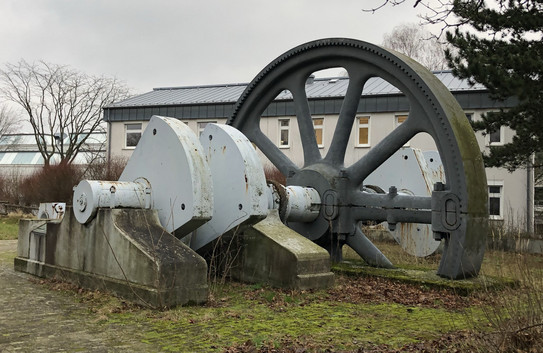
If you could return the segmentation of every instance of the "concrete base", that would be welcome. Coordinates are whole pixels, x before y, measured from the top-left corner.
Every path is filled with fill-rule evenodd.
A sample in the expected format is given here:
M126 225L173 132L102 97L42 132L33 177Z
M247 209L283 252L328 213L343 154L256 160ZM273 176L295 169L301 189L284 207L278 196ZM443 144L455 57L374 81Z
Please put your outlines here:
M246 282L267 284L278 287L303 290L325 288L333 285L334 276L330 269L330 257L327 251L284 225L280 220L277 210L269 211L267 218L246 230L241 238L241 248L238 257L238 264L234 268L232 274L234 278Z
M126 299L155 307L171 307L185 304L206 302L208 293L207 278L207 266L206 261L161 227L156 211L150 210L122 209L100 209L93 221L86 225L82 225L76 220L70 207L62 220L21 220L19 228L18 255L14 261L16 270L47 278L58 277L86 288L106 290Z

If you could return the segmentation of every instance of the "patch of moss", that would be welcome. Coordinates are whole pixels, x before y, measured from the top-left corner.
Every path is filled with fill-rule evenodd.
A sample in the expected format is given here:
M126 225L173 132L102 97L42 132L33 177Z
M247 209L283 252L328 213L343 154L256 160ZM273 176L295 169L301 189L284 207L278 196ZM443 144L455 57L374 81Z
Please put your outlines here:
M425 285L434 288L454 290L457 294L465 296L477 291L499 290L510 287L514 287L518 285L518 281L509 278L480 275L478 277L459 280L452 280L441 277L436 274L435 269L418 268L413 266L400 267L393 269L388 269L371 267L358 262L348 262L346 261L335 265L331 268L335 272L347 275L366 276L372 276L397 280L408 283Z
M227 307L182 307L159 313L145 310L118 314L109 314L108 319L102 323L109 326L132 325L140 321L146 329L142 330L140 340L150 345L157 346L164 351L188 351L211 352L220 351L225 347L250 341L257 347L265 343L276 342L278 346L286 338L293 338L311 343L313 347L321 349L332 348L336 350L355 350L360 347L386 343L394 347L437 337L449 331L468 327L465 314L446 310L406 306L386 303L378 304L356 304L339 302L325 299L301 305L291 305L284 307L274 307L267 305L266 301L258 302L249 299L243 300L238 297L239 301L228 301Z

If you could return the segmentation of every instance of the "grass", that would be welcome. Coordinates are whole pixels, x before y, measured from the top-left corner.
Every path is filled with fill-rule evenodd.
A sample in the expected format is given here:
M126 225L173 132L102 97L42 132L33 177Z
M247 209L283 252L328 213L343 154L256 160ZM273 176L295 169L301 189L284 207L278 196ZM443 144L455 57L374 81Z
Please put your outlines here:
M256 288L252 285L229 283L216 288L210 303L206 306L177 308L165 311L156 311L135 307L123 308L122 302L99 298L91 304L93 312L100 317L100 323L106 329L127 325L140 325L147 328L141 331L139 339L143 342L160 347L160 351L207 352L216 352L228 347L239 345L249 341L257 346L270 345L279 347L286 341L295 341L318 350L356 350L359 346L388 345L396 348L422 340L436 338L448 331L467 327L464 313L437 308L409 307L394 303L357 303L341 302L329 297L326 291L280 291L265 287Z
M25 217L29 217L31 216L20 214L10 214L6 216L0 216L0 240L13 240L17 239L18 235L18 227L19 219Z
M481 272L483 278L496 278L508 283L511 278L519 285L493 289L484 285L468 290L460 288L457 281L436 285L426 278L420 283L405 276L413 272L434 273L441 256L436 255L425 258L415 258L407 255L395 243L379 242L376 246L399 267L399 271L382 271L360 266L358 257L347 247L343 256L352 264L336 267L336 272L349 274L338 279L338 285L332 290L310 291L293 291L272 289L261 284L245 284L235 283L213 284L208 304L204 306L181 307L163 311L157 311L132 305L104 293L81 290L62 283L52 282L45 284L63 291L89 306L89 318L83 319L95 322L106 331L124 327L142 327L136 331L139 340L162 351L239 352L278 349L317 351L356 351L362 347L386 352L421 345L430 352L452 350L450 344L461 351L533 351L543 344L543 256L492 251L486 252ZM426 287L437 287L449 294L435 300L436 305L405 304L376 295L364 301L349 300L349 293L340 293L343 288L359 288L364 293L364 282L356 282L358 278L366 276L384 278L395 288L398 282L407 282L410 287L424 290L404 293L424 293ZM0 239L17 239L17 216L0 217ZM467 296L470 305L451 307L442 303L458 293ZM439 348L435 342L441 339L445 341ZM454 338L459 331L463 335L460 340ZM355 281L351 287L344 285L351 280ZM256 349L245 349L247 345Z
M87 302L96 320L106 329L132 325L142 326L138 339L163 351L180 351L219 352L228 348L229 352L258 351L259 347L264 351L269 348L310 347L307 351L355 351L362 347L369 348L381 347L386 352L403 347L413 347L461 332L470 332L459 341L447 338L441 351L447 351L449 342L469 351L494 351L506 337L518 347L529 347L542 317L535 305L541 305L541 295L534 294L534 288L538 291L542 290L540 276L543 266L543 256L495 252L490 251L482 269L499 278L515 275L521 285L499 290L482 287L462 293L470 298L475 297L474 304L459 308L451 308L441 304L434 307L402 304L392 301L375 298L364 302L349 301L347 296L335 296L333 291L289 291L273 289L259 284L224 283L214 285L207 306L183 307L159 311L128 305L122 301L103 294L97 295L90 292L74 294L77 299ZM401 267L423 269L437 267L439 256L429 258L405 260ZM405 256L396 245L379 242L378 247L387 251L389 257L397 260ZM258 350L242 350L248 344ZM531 272L522 274L528 263ZM450 291L455 295L458 290L454 286ZM345 278L356 278L357 274L352 274ZM409 283L414 287L421 287L415 283ZM392 282L400 279L393 276Z

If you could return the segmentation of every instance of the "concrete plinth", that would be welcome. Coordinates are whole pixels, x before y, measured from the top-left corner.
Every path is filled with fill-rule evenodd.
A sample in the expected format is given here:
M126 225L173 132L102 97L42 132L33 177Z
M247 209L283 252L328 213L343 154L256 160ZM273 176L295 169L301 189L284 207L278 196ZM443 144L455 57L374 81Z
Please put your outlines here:
M263 283L278 287L304 290L325 288L333 285L334 276L330 269L330 257L327 251L284 225L280 220L277 210L269 211L267 218L246 230L241 238L241 248L238 257L238 264L234 267L233 276L237 279L245 282L258 283Z
M69 207L62 221L20 220L18 247L18 255L15 259L16 270L47 278L58 277L87 288L105 290L127 299L155 307L169 307L191 303L206 302L208 293L207 278L207 266L205 260L160 226L156 210L124 209L99 209L95 219L86 225L78 223Z

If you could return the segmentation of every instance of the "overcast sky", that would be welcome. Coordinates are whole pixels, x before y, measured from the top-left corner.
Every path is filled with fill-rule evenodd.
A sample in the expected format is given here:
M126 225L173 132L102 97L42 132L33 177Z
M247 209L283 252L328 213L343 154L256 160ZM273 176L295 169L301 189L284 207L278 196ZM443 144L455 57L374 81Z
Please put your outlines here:
M251 0L176 0L0 0L0 64L15 63L21 59L31 62L41 60L58 64L65 64L84 72L97 75L114 76L123 81L136 93L143 93L155 87L181 86L249 82L261 69L278 56L293 47L311 40L329 37L348 37L380 44L385 34L401 23L418 23L417 13L411 2L397 7L387 7L372 15L361 10L380 4L382 0L295 0L273 1Z

